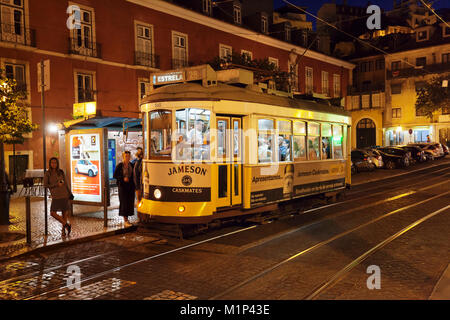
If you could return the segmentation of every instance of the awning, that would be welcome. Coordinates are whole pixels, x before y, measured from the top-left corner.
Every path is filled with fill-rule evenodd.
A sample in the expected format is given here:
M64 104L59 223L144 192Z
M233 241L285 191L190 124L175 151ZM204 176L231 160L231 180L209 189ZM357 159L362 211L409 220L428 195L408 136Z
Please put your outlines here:
M142 129L141 124L142 120L137 118L115 117L107 117L93 116L89 117L67 121L57 126L59 130L76 130L83 129L106 128L112 131L122 131L123 129L131 131L141 131Z

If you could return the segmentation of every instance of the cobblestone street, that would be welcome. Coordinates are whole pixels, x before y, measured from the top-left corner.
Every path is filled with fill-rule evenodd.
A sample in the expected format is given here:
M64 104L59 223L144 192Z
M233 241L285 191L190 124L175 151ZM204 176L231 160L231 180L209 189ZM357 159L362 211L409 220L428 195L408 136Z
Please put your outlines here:
M343 201L307 211L303 214L261 225L232 225L184 240L164 237L141 229L126 234L107 237L44 252L19 259L8 260L0 265L0 299L69 300L205 300L209 299L230 300L265 300L338 299L389 300L406 299L421 300L450 298L446 296L435 296L438 282L442 279L450 260L450 244L448 240L450 205L449 162L443 161L438 165L389 179L359 185L348 192ZM367 284L369 276L368 266L378 266L380 271L380 289L369 289Z

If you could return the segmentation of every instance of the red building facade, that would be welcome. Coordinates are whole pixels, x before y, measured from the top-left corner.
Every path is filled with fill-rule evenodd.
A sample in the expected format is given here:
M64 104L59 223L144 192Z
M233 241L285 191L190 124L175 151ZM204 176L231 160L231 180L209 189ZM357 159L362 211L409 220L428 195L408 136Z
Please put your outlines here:
M211 10L206 14L187 9L166 1L154 0L78 0L74 1L54 0L3 0L1 4L0 67L8 77L13 77L28 90L26 102L30 107L30 114L34 123L40 124L42 119L41 95L38 89L38 63L42 60L50 60L50 90L45 92L46 124L57 124L72 119L74 103L96 100L98 112L103 116L138 118L140 97L149 89L149 79L152 72L205 63L215 57L235 51L239 53L246 52L254 59L268 58L282 70L287 71L295 66L289 66L289 54L293 48L300 58L296 67L298 76L297 91L301 93L310 92L324 94L330 97L346 97L353 64L310 50L303 55L305 49L292 43L276 39L266 34L235 24L211 18ZM42 128L31 134L24 144L16 147L16 153L27 156L29 169L42 168ZM59 156L58 133L47 132L47 157ZM9 146L6 155L6 164L11 153Z

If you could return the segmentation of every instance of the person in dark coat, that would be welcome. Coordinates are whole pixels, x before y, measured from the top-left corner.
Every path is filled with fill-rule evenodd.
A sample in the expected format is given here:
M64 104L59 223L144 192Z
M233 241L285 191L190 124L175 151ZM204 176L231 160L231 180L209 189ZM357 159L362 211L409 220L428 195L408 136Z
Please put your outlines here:
M142 182L142 169L143 149L140 147L137 148L136 156L136 160L134 163L134 182L136 190L136 198L139 203L142 199L142 193L143 189Z
M129 151L125 151L123 154L123 162L119 163L116 168L114 173L114 177L117 181L119 197L120 204L119 209L119 215L124 217L124 225L129 225L128 217L134 215L135 188L134 180L133 175L133 166L130 161L131 155Z

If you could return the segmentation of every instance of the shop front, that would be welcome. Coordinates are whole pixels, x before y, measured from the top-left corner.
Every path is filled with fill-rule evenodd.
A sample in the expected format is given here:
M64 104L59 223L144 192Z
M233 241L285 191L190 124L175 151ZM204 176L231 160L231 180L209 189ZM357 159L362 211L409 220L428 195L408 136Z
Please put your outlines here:
M412 143L421 143L432 142L436 140L435 133L435 129L433 125L429 125L425 126L407 126L389 127L384 130L385 146L389 146L404 145Z

